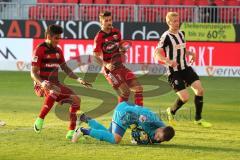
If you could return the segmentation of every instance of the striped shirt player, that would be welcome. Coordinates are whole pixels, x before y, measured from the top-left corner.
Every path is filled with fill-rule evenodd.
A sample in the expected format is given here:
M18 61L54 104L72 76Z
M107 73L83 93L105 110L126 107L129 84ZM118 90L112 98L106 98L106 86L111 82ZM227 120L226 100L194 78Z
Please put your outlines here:
M183 70L187 68L188 66L186 59L186 48L185 35L184 31L178 31L178 33L177 34L173 34L168 31L167 31L163 33L157 47L159 48L163 48L166 54L166 58L167 56L170 60L174 60L180 65L178 65L174 67L168 66L168 70L169 74L174 73L172 72Z
M211 127L210 123L203 120L201 116L203 105L203 88L199 79L199 77L193 69L188 64L186 60L186 55L190 55L190 63L194 62L196 57L195 53L186 50L185 32L179 30L180 22L178 13L174 12L168 12L166 17L166 21L169 27L169 30L163 33L157 46L155 50L155 58L161 61L167 65L168 71L168 81L171 86L175 91L178 96L178 98L173 106L173 107L167 109L168 117L169 121L173 126L175 123L174 116L178 109L179 109L187 102L189 98L189 94L186 88L187 86L191 86L195 94L195 99L194 99L196 111L194 123L201 125L204 127ZM163 55L165 52L165 56Z
M185 35L184 31L180 31L180 29L176 34L172 33L168 30L169 31L164 32L160 39L159 44L158 42L157 48L161 48L163 49L165 53L165 57L177 63L175 66L167 65L168 71L167 69L168 76L169 74L168 80L170 84L174 89L177 92L182 90L186 88L185 86L191 85L194 81L199 80L198 76L194 71L188 64L186 60L186 52L187 54L186 47Z
M133 72L127 68L123 65L124 55L125 51L121 45L123 41L122 40L120 31L112 26L112 17L110 12L106 11L107 12L100 13L100 17L101 29L96 35L94 39L94 54L97 58L96 59L98 63L104 66L104 75L107 80L112 86L115 90L118 90L120 94L118 98L118 102L127 101L130 93L130 89L133 90L135 98L135 103L139 105L143 105L142 88Z

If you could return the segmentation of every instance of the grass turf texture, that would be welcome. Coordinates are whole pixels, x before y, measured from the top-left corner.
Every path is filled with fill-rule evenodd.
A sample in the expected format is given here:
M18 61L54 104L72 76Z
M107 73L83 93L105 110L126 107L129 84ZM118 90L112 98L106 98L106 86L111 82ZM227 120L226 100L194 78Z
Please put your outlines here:
M158 145L142 146L138 146L130 144L130 131L127 132L121 144L117 145L113 145L95 140L91 138L81 139L79 143L73 144L65 139L68 122L60 120L55 114L54 109L46 116L44 128L40 134L36 134L33 130L33 124L40 110L43 99L36 97L33 91L32 83L29 73L25 72L0 72L0 119L6 121L7 125L0 128L0 160L27 159L37 160L44 159L54 160L69 159L124 159L171 159L169 160L182 159L216 160L219 159L239 159L240 155L240 127L239 123L240 107L240 87L239 78L224 78L202 77L201 79L205 89L204 118L212 122L214 126L209 129L202 128L193 124L189 116L180 119L176 127L176 135L172 141ZM163 110L172 105L176 98L175 93L172 91L160 96L145 98L145 105L150 107L155 111ZM104 78L100 74L94 84L94 88L115 94ZM83 96L81 108L85 111L91 110L91 107L95 107L102 101L100 100ZM107 127L111 119L112 111L96 119ZM192 95L190 101L184 107L183 111L188 112L190 107L192 113L192 120L194 111L193 99ZM152 88L152 86L143 86L146 90ZM68 80L67 83L73 83L78 84L73 81Z

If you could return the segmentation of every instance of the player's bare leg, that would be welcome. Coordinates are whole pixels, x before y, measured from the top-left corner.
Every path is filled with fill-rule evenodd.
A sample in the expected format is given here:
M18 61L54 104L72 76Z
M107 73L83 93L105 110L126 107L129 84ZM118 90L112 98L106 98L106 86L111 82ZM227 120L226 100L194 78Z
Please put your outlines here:
M198 81L193 82L191 86L191 87L195 94L195 98L194 100L196 111L195 115L195 119L194 123L200 125L204 127L211 127L212 125L211 123L207 122L203 119L202 118L201 113L202 115L203 101L204 90L203 88L200 80L196 80Z
M195 95L199 96L203 96L204 94L204 89L203 88L200 80L196 80L198 81L193 82L191 86L192 90L194 91Z
M167 111L165 112L167 112L169 124L174 126L175 124L176 126L176 122L174 117L176 113L189 99L189 94L187 90L188 89L185 89L181 90L176 93L178 96L178 98L174 104L173 107L169 108L171 107L167 108Z
M189 99L189 94L187 90L188 89L184 89L180 91L179 91L176 93L183 103L186 103Z

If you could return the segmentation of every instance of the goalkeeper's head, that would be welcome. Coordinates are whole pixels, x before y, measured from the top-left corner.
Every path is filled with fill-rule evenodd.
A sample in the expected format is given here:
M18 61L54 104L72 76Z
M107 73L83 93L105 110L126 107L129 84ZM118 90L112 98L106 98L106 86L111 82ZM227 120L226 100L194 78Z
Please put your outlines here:
M155 134L153 138L154 140L152 141L155 141L159 143L166 141L172 140L171 139L174 137L175 133L175 132L173 128L174 127L168 126L165 127L156 129Z

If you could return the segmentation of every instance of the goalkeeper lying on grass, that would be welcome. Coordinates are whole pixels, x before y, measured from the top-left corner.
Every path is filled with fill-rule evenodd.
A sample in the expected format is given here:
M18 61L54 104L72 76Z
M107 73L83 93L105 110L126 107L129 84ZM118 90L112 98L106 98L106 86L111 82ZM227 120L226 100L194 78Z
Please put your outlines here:
M160 143L172 139L175 134L175 132L173 128L169 126L166 126L158 116L147 108L140 106L127 102L119 103L115 109L110 127L111 128L107 129L102 125L95 120L89 117L84 114L80 115L80 121L84 122L88 124L90 128L85 128L81 127L75 130L72 140L72 142L77 142L78 138L83 135L84 136L88 135L99 140L108 142L114 144L118 144L121 140L128 127L132 129L132 136L135 141L139 144L147 144Z

